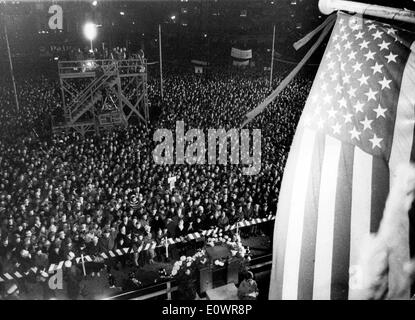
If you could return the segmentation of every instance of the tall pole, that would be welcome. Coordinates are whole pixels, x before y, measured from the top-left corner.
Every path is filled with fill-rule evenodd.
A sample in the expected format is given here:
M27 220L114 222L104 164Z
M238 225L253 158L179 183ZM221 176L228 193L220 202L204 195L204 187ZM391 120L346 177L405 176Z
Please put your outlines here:
M3 19L4 23L4 29L6 42L8 53L10 68L12 82L13 84L15 99L17 110L18 112L19 110L19 103L17 93L16 85L14 76L14 72L13 67L11 53L8 38L7 28L5 19Z
M164 98L163 89L163 81L162 64L162 51L161 34L161 26L159 23L159 56L160 74L160 84L161 96L162 100Z
M274 23L273 29L273 33L272 50L271 64L270 71L270 82L269 86L271 90L272 87L273 73L274 58L274 54L275 38L275 25Z

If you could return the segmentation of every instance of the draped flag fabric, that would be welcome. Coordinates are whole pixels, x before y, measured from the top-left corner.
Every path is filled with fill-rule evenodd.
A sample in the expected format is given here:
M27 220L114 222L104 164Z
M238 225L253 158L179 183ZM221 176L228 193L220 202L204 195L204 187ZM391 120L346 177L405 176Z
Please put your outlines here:
M340 13L338 17L298 125L285 170L279 200L274 235L273 259L269 299L349 299L349 282L353 277L362 240L368 235L378 230L389 189L393 182L395 170L398 164L415 160L414 132L415 92L415 34L388 24ZM409 235L404 235L408 240L401 245L409 259Z

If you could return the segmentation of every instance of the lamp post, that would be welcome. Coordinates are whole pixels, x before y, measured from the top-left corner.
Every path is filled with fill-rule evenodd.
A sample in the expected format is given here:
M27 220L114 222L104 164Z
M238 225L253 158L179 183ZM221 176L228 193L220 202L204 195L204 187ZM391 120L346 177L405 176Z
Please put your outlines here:
M161 26L159 23L159 58L160 76L160 86L161 96L162 100L164 98L163 89L163 85L162 62L162 45L161 43L162 39L161 37L162 33Z
M83 30L84 36L90 41L91 51L92 53L93 51L93 40L96 38L97 34L97 25L93 23L89 22L85 24Z

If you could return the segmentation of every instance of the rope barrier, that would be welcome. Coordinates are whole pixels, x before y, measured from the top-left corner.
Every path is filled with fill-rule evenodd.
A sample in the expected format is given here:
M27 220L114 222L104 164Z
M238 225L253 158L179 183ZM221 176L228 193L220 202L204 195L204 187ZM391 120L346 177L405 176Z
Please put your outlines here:
M216 234L221 231L225 232L234 230L238 228L252 226L258 224L267 222L275 219L274 215L269 215L265 218L256 218L248 221L244 220L231 225L229 225L222 229L217 227L213 229L205 230L200 232L190 233L181 239L177 238L178 239L169 238L163 243L158 246L155 242L142 245L138 248L137 252L146 251L151 249L154 250L155 248L162 247L168 246L183 242L183 243ZM7 281L16 280L20 279L31 274L36 274L42 270L37 267L33 267L23 273L16 271L0 275L0 283ZM97 257L103 258L104 260L125 255L132 253L132 248L121 248L112 250L98 254ZM48 268L46 268L50 274L62 269L64 265L65 261L61 261L55 264L50 264ZM83 262L94 262L94 256L82 255L73 259L78 264Z

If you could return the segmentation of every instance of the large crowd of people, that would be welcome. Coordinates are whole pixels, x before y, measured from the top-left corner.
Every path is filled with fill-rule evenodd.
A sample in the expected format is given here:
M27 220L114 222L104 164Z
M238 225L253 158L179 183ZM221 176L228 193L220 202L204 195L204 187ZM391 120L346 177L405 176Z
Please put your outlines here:
M150 106L161 111L157 119L147 126L141 125L108 131L102 134L83 137L76 133L51 135L49 116L61 105L57 80L42 78L19 80L17 86L20 109L16 109L12 87L6 78L0 88L0 266L0 274L16 271L24 272L35 265L39 270L46 270L50 264L72 259L82 254L98 257L100 252L129 247L131 254L129 260L120 258L118 262L124 264L128 262L138 267L165 258L165 249L158 249L139 252L139 247L146 243L161 245L165 238L183 238L186 234L219 226L224 227L241 220L275 214L280 183L287 155L295 129L311 84L309 79L300 76L289 85L269 108L247 127L262 129L262 160L260 173L252 176L242 175L242 165L157 165L152 158L154 148L153 133L156 128L174 128L176 121L183 120L187 128L238 128L243 121L245 114L261 102L270 92L267 75L259 71L245 70L211 70L207 76L187 73L165 72L164 99L160 98L159 85L156 79L149 79L148 89ZM98 260L87 270L92 273L100 271L102 261ZM177 176L175 188L170 190L167 177ZM175 247L177 255L183 253L185 245ZM281 79L276 78L274 88ZM253 232L263 232L258 228Z

